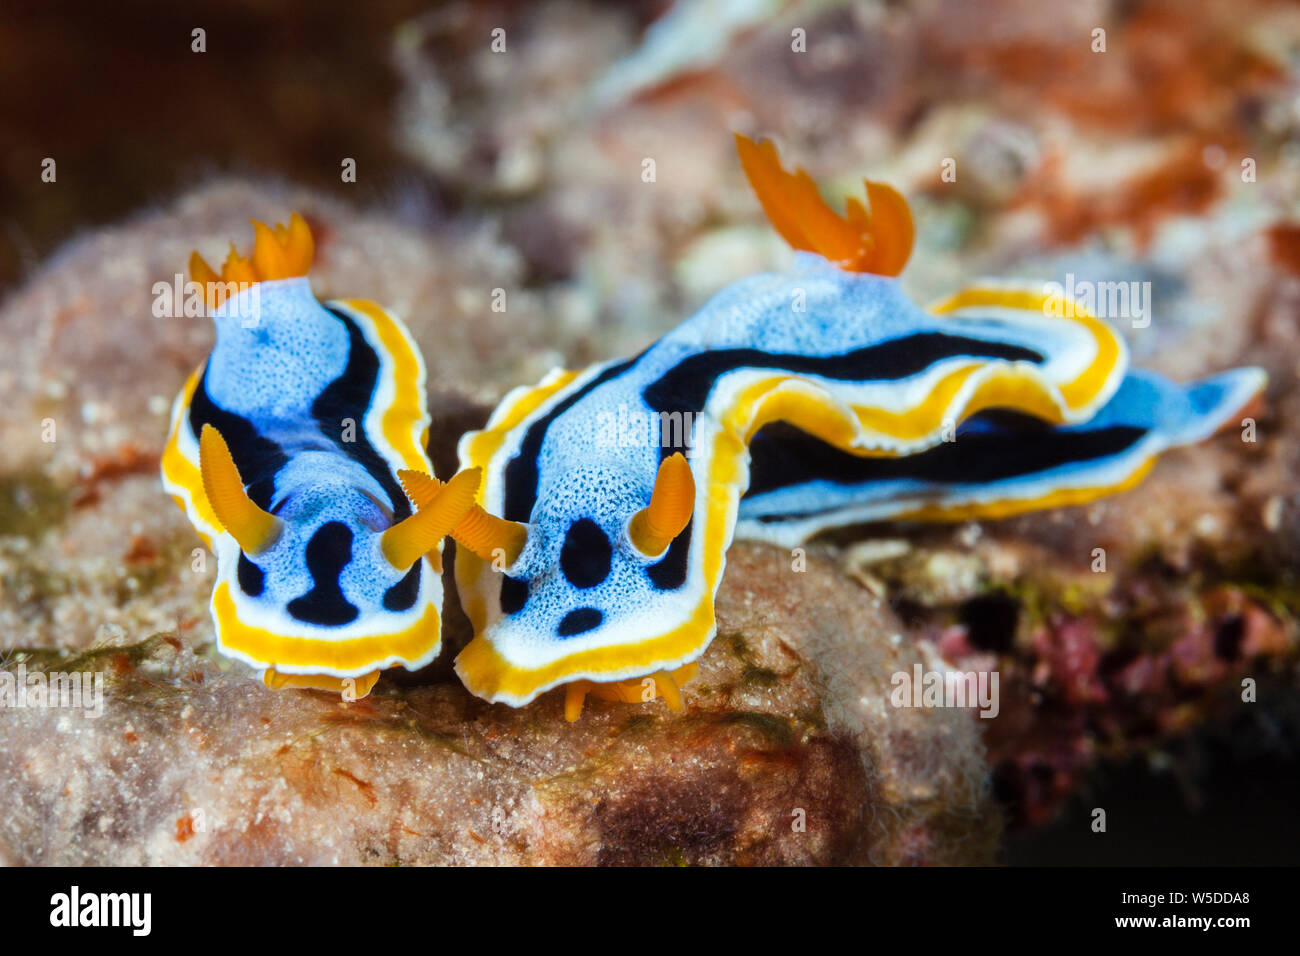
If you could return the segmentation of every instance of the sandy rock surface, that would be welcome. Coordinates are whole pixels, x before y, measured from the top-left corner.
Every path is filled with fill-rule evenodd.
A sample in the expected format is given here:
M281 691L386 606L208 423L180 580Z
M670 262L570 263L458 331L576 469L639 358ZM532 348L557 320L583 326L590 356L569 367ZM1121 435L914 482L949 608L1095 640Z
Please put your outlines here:
M888 703L890 673L923 660L886 604L863 596L831 562L814 559L805 572L788 575L782 555L743 546L734 552L718 611L720 633L686 692L687 712L671 715L661 702L638 707L592 701L576 725L563 721L561 695L553 693L522 710L479 702L454 683L398 687L386 682L366 700L347 704L324 692L276 693L261 687L241 667L222 667L170 635L68 661L11 653L8 666L98 670L108 674L103 716L28 708L5 712L0 791L8 810L0 835L6 861L28 863L658 864L969 863L991 859L998 831L976 726L966 711L894 710Z

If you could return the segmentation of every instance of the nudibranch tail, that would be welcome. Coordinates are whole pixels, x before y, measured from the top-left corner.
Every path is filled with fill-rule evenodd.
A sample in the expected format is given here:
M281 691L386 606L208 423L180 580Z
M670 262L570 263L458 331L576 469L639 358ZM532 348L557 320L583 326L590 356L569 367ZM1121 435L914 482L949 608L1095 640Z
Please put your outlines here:
M173 405L170 434L162 458L163 487L175 498L218 561L210 608L219 651L259 669L268 687L330 688L359 697L369 692L381 670L400 665L412 671L430 662L440 649L441 551L443 538L472 508L481 474L473 469L457 476L416 514L397 477L399 469L432 470L424 443L429 426L423 357L401 319L364 300L317 302L306 279L315 246L307 222L294 213L286 226L254 223L255 245L246 257L233 248L218 274L197 254L191 257L191 276L204 284L217 339L209 357L190 377Z
M995 410L972 417L951 441L908 457L866 459L846 454L798 430L783 426L765 430L751 443L750 487L740 506L736 537L792 547L827 528L885 520L946 522L1007 517L1029 511L1080 504L1132 488L1145 478L1163 451L1202 440L1235 417L1265 385L1265 375L1258 369L1244 367L1184 387L1146 370L1131 370L1109 402L1085 423L1059 427L1022 414Z
M838 215L824 202L813 179L801 168L790 174L782 166L775 146L770 140L757 143L738 133L734 134L742 167L771 224L793 248L819 254L848 270L896 277L907 263L914 241L914 226L909 207L901 195L887 184L865 181L870 211L854 198L847 200L845 216Z

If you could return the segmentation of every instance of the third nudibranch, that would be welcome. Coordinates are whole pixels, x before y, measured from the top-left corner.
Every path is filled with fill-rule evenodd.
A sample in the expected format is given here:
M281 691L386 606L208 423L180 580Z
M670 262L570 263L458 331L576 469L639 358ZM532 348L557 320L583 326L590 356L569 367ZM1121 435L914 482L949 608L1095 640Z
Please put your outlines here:
M888 186L867 182L869 208L851 199L843 216L827 207L807 173L783 170L773 145L736 137L742 165L772 225L797 251L791 269L740 280L717 294L689 319L634 358L552 373L538 385L507 394L483 430L462 437L460 466L483 469L477 507L455 532L457 588L476 635L456 660L456 670L473 694L521 707L548 689L567 684L566 715L576 720L587 693L633 702L659 694L680 708L680 687L715 634L714 602L733 535L790 545L828 527L882 519L959 520L1074 504L1134 486L1161 451L1211 435L1264 386L1262 371L1242 368L1184 387L1151 372L1129 370L1126 343L1109 325L1040 291L990 284L969 287L928 311L909 301L896 279L910 255L914 225L905 200ZM415 479L406 485L417 507L436 500L439 484ZM659 422L639 437L600 428L612 420Z

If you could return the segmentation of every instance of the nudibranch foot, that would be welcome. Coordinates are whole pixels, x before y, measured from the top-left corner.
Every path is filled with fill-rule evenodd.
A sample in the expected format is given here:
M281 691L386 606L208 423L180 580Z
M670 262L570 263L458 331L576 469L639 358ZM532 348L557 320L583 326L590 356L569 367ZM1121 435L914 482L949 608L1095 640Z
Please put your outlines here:
M287 688L324 690L338 693L348 699L359 700L369 695L380 675L380 671L376 670L356 678L340 678L322 674L302 675L280 673L269 667L262 676L266 686L277 690Z
M693 662L671 671L659 671L641 678L614 682L597 682L586 680L575 680L564 685L565 695L564 713L567 722L576 722L581 716L587 695L601 700L633 704L638 703L647 703L661 697L672 712L681 713L684 709L680 686L692 680L698 675L698 663Z

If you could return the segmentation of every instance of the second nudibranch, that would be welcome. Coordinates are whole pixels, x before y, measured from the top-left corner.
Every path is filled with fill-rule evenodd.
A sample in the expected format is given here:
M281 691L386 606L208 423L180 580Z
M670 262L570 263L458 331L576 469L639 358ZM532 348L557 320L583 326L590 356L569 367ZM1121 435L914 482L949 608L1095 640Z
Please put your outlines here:
M425 367L420 352L401 320L363 299L318 303L306 277L315 250L309 227L295 214L287 227L254 223L257 241L250 257L232 250L219 275L195 254L191 260L192 279L202 286L216 329L216 345L176 398L162 464L163 482L218 559L211 609L219 652L261 669L267 686L339 689L356 698L367 695L383 667L419 668L434 659L440 646L441 540L469 511L480 478L477 470L457 474L417 515L399 483L404 471L428 472Z
M867 182L870 210L851 199L843 217L824 204L808 174L783 170L773 146L737 137L742 165L771 223L797 251L791 270L744 279L724 289L687 321L634 358L551 374L537 386L510 392L482 430L462 437L460 465L484 471L476 509L457 532L456 581L476 636L456 659L456 670L473 694L520 707L550 688L567 685L566 716L576 719L587 693L631 702L660 696L680 708L680 688L715 633L714 603L733 533L789 545L830 526L882 519L958 520L1078 503L1135 485L1165 448L1205 438L1252 398L1265 383L1261 371L1243 368L1185 388L1147 371L1129 373L1126 343L1107 324L1042 292L996 285L971 286L927 312L907 299L896 278L912 250L913 222L903 198L887 186ZM407 487L418 507L436 499L440 484L417 481Z

